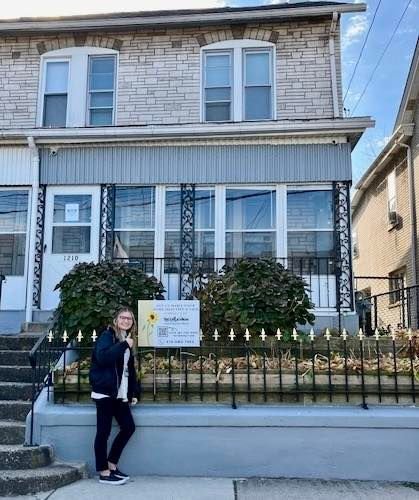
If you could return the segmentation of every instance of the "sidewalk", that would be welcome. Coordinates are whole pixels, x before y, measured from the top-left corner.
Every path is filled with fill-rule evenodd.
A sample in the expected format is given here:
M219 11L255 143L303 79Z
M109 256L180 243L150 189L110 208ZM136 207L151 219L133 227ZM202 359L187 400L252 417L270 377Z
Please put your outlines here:
M113 500L119 496L126 500L283 500L336 500L364 500L419 500L419 485L406 485L399 483L348 481L334 481L291 479L257 479L196 478L150 477L134 477L130 482L119 486L100 485L95 479L82 480L54 491L33 495L14 497L2 497L17 500L71 500L75 498L94 500Z

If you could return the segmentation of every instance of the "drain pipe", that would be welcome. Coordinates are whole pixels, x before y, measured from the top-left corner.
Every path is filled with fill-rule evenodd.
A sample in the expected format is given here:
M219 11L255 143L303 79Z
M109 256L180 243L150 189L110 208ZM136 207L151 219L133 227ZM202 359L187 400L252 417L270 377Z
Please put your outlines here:
M339 17L338 12L333 12L332 21L329 34L329 46L330 62L331 78L332 90L333 110L333 114L334 118L340 117L339 116L338 88L337 81L336 58L335 49L335 43L334 38L336 34L337 30L337 25Z
M28 267L26 293L26 307L25 320L27 324L32 321L33 303L34 264L35 260L36 227L37 217L37 211L39 187L39 166L40 162L38 149L32 136L26 138L31 153L32 175L31 216L30 214L29 233L28 258Z

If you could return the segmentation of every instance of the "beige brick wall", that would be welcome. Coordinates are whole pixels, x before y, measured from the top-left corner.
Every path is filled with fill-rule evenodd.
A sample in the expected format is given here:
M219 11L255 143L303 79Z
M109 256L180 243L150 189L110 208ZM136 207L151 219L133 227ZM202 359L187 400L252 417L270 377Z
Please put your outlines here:
M196 37L204 35L206 39L215 41L234 38L231 29L227 27L176 29L127 33L117 33L87 36L86 45L112 46L112 39L122 40L118 76L117 125L174 124L200 122L200 46ZM243 38L267 39L273 31L279 35L276 42L277 56L277 118L281 120L331 118L333 113L328 37L330 19L313 21L297 21L278 24L248 25L242 34ZM0 37L0 129L35 127L40 60L36 45L43 42L49 49L76 45L73 36L11 37ZM339 39L336 35L338 82L341 86ZM339 89L340 102L343 92Z

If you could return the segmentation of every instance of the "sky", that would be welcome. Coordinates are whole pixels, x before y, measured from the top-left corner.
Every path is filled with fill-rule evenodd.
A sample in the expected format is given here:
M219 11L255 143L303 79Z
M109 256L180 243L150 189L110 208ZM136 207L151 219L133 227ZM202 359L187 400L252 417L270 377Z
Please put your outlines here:
M367 130L352 154L353 166L353 179L355 184L378 154L392 134L395 120L404 88L413 53L419 32L419 0L363 0L367 5L367 13L346 14L342 16L342 35L343 89L344 95L378 4L379 8L361 59L344 103L352 116L371 116L376 122L375 128ZM70 15L123 11L194 8L264 5L275 3L287 3L287 0L172 0L170 4L167 0L105 0L40 0L36 3L32 0L14 0L10 2L3 0L1 5L0 18ZM362 98L358 104L358 100L364 89L403 12L409 4L406 13L391 43ZM361 3L361 0L347 0L348 3Z

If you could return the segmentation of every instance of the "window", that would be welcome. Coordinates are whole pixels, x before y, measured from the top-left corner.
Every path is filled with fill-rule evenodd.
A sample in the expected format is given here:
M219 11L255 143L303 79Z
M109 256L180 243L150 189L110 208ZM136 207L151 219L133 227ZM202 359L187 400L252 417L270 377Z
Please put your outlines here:
M213 270L213 263L215 244L215 194L213 189L197 188L195 192L194 233L194 255L196 260L202 261L203 268ZM165 272L178 272L180 256L181 202L181 191L178 189L173 189L167 188L166 193L165 222Z
M287 219L288 263L290 268L306 265L309 261L310 272L329 274L333 272L331 268L334 262L330 259L334 254L333 206L333 194L331 190L291 190L287 194ZM303 262L302 257L308 257Z
M257 258L276 257L276 193L275 189L235 189L226 190L226 260L241 257Z
M396 225L398 222L397 208L396 197L396 171L394 170L387 176L387 185L388 207L388 221L390 226Z
M24 271L27 223L28 201L28 192L23 190L0 190L0 274L11 276L24 276Z
M406 269L402 268L389 274L389 290L390 294L389 297L389 301L390 305L396 304L403 300L406 300L405 293L404 295L403 290L406 286Z
M46 76L44 96L43 126L48 127L66 127L67 109L68 75L68 61L48 61L46 64Z
M90 253L91 219L92 199L92 195L55 195L54 198L52 249L52 254L85 254Z
M203 66L203 110L202 114L203 120L208 122L217 121L269 120L275 119L274 104L274 45L268 42L263 42L252 40L237 40L214 43L203 48L202 62Z
M104 49L93 47L74 47L48 52L42 56L42 64L39 105L38 110L38 122L40 126L49 127L109 126L114 124L116 87L117 52L112 49Z
M358 236L356 231L353 231L352 234L352 242L353 256L354 258L358 258L359 256L359 247Z
M115 215L114 238L113 259L121 261L133 261L141 264L146 272L153 272L154 264L155 217L155 187L117 187L115 193Z

